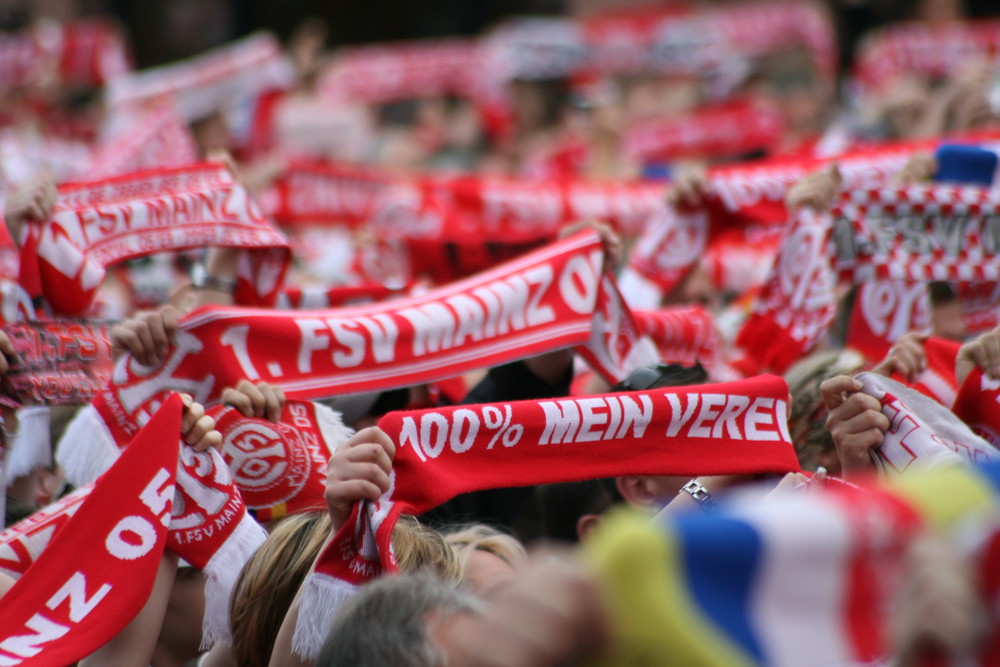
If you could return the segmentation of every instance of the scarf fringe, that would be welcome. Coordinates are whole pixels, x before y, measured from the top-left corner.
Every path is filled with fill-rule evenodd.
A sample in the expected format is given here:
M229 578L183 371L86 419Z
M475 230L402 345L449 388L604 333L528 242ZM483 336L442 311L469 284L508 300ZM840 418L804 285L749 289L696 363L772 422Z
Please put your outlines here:
M316 418L320 432L331 454L337 450L344 442L354 435L355 431L343 423L341 414L323 404L314 402Z
M343 580L319 573L313 572L309 576L305 584L299 603L298 618L293 638L293 652L305 660L315 660L326 638L333 620L338 612L358 591L358 587Z
M120 455L120 450L114 438L96 409L90 404L81 409L67 427L56 451L56 461L65 470L67 481L76 486L82 486L92 482L109 469Z
M232 534L206 564L204 571L206 576L205 591L205 610L203 624L203 635L200 650L208 650L217 641L232 641L229 611L229 602L234 585L243 566L266 539L268 533L250 516L245 514L242 518Z
M4 463L9 481L27 474L37 468L50 466L52 462L51 458L49 406L29 406L17 409L18 428L11 438L11 444Z

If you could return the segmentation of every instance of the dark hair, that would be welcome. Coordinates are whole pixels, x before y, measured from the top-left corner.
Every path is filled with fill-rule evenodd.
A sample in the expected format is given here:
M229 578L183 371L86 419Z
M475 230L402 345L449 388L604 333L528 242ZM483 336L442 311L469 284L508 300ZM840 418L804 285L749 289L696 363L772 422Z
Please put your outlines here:
M602 514L616 504L623 501L613 479L593 479L583 481L539 486L536 491L540 508L542 534L547 538L570 542L578 542L577 523L580 517L589 514Z
M612 392L638 391L673 386L686 386L704 383L708 381L708 374L701 364L696 362L694 366L686 366L679 364L668 364L662 363L638 368L611 389Z

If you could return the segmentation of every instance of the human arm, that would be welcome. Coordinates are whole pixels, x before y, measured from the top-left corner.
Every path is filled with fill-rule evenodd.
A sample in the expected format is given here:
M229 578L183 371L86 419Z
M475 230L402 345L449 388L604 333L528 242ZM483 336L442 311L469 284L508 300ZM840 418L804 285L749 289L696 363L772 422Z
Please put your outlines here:
M141 610L117 635L95 652L78 663L79 667L105 667L109 665L116 667L147 667L150 662L163 621L177 569L178 557L169 551L165 551L160 561L154 585L149 597Z

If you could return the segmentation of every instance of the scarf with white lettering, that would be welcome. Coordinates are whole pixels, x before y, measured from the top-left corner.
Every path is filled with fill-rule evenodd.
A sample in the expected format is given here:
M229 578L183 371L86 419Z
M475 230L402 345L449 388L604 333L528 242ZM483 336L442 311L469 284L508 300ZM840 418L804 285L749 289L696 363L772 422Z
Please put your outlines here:
M900 187L869 189L855 189L844 193L829 213L832 228L831 255L841 278L860 284L877 278L916 281L1000 281L1000 194L987 187L934 183Z
M645 121L628 128L624 134L622 149L625 155L640 162L675 159L694 156L736 156L754 151L771 149L779 143L783 129L783 119L777 110L743 102L734 102L724 105L704 108L678 117Z
M420 514L461 493L479 490L581 480L630 474L691 476L727 474L784 473L800 469L787 430L787 384L775 376L763 376L730 383L566 399L475 405L388 414L378 424L397 444L389 491L377 502L356 502L351 517L322 554L302 593L294 650L306 657L316 655L335 609L361 585L385 572L397 571L389 537L400 513Z
M72 499L60 502L60 512L48 512L47 520L31 518L4 533L0 553L14 552L19 567L29 565L0 603L0 665L63 666L87 656L115 636L142 608L153 586L168 533L177 465L177 435L181 421L181 400L175 397L154 417L114 466L88 493L77 492ZM37 555L28 549L23 540L40 532L44 532L49 547ZM6 536L15 532L17 541L10 542Z
M579 179L553 181L473 175L445 176L427 173L400 179L365 165L342 163L294 163L278 183L274 218L283 224L339 222L355 225L369 222L378 238L442 242L493 242L500 237L507 243L554 238L558 230L567 223L590 219L606 221L624 234L639 234L651 216L662 209L662 186L638 182L595 182Z
M882 472L904 473L908 471L948 465L989 463L1000 460L1000 452L974 433L952 412L939 403L904 385L874 373L861 373L857 377L863 384L863 392L879 400L882 405L882 413L888 418L890 425L880 446L871 452L875 463Z
M108 322L93 320L51 320L22 322L3 327L14 346L16 358L3 378L4 400L9 405L77 405L89 403L96 394L111 378L113 362Z
M221 406L209 411L223 437L221 453L232 474L243 501L260 522L272 521L293 513L326 509L325 494L328 461L332 453L353 434L353 430L344 425L338 413L323 405L308 401L288 400L278 422L246 417L233 407Z
M146 424L160 427L153 432L172 448L170 475L171 490L159 494L172 501L169 516L164 516L164 525L170 524L165 547L206 574L205 594L206 604L203 626L203 644L209 647L215 640L229 638L228 601L239 570L266 537L265 532L249 515L223 457L215 450L199 453L189 446L181 445L179 459L176 452L177 438L162 435L180 431L179 425L172 431L167 429L159 415L166 415L176 408L177 400L170 397ZM66 527L70 518L87 510L88 499L108 484L107 479L121 469L123 460L134 461L132 450L144 433L149 440L150 428L143 428L105 473L97 480L0 534L0 570L15 578L21 577L55 545L53 541ZM102 501L101 510L113 515L124 511ZM124 496L120 502L128 504Z
M607 347L590 355L609 382L620 380L636 357L629 348L635 337L614 334L615 323L627 324L630 317L623 305L606 291L613 283L602 275L603 251L597 234L588 230L475 277L405 300L341 310L285 311L207 307L191 313L180 325L173 349L158 367L148 369L127 355L118 362L111 382L77 417L68 429L57 459L75 484L87 483L104 470L168 391L184 391L205 405L218 399L223 389L245 379L275 384L292 397L304 399L408 386L459 375L469 371L572 346Z
M220 164L202 164L182 168L136 173L107 180L61 186L53 217L40 226L30 225L21 252L21 284L34 296L43 295L58 314L79 315L91 304L110 264L158 252L215 246L243 248L254 252L245 254L236 295L237 302L252 305L273 303L290 255L286 238L262 216L245 189L235 181L226 167Z
M927 332L930 328L930 297L926 283L891 280L875 280L858 286L847 329L846 346L861 352L869 362L876 363L883 359L897 340L910 331Z

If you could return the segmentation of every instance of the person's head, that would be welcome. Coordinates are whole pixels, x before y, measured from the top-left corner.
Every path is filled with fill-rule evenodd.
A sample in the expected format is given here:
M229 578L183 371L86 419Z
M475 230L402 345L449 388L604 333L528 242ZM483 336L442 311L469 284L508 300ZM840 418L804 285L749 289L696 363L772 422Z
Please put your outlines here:
M478 594L489 594L512 579L527 564L527 555L524 548L515 537L484 524L474 524L457 528L446 533L444 538L456 550L462 569L462 583L469 589Z
M595 479L576 482L544 485L538 488L543 536L550 539L568 542L576 542L584 539L598 524L601 516L614 505L623 501L614 479Z
M445 663L445 657L434 641L434 628L447 622L457 614L479 614L480 604L472 594L426 574L383 578L366 586L342 608L337 616L315 663L317 667L327 667L349 665L353 667L439 667Z
M646 475L627 475L614 479L615 487L620 498L629 505L641 511L655 513L672 500L690 478L686 476ZM655 365L639 368L634 371L613 389L617 391L629 391L697 385L708 382L708 374L699 362L692 366L659 363Z
M241 667L267 666L281 623L308 571L321 549L331 529L330 517L325 511L290 515L277 523L264 543L244 566L235 584L230 602L230 614L233 639L233 655ZM412 516L405 515L400 517L393 531L392 542L399 569L404 573L423 573L450 582L459 582L461 567L457 554L440 534L422 525Z
M462 564L456 551L446 540L442 534L422 524L413 516L401 515L393 529L392 542L400 573L427 573L445 581L456 583L462 579Z
M927 284L931 303L931 324L933 335L937 337L961 341L966 337L966 330L962 313L961 302L953 285L947 282L934 281Z
M237 664L243 667L267 666L280 625L312 563L329 534L330 520L327 512L312 512L289 516L278 522L267 539L244 566L235 583L230 601L230 615L233 639L232 652Z

